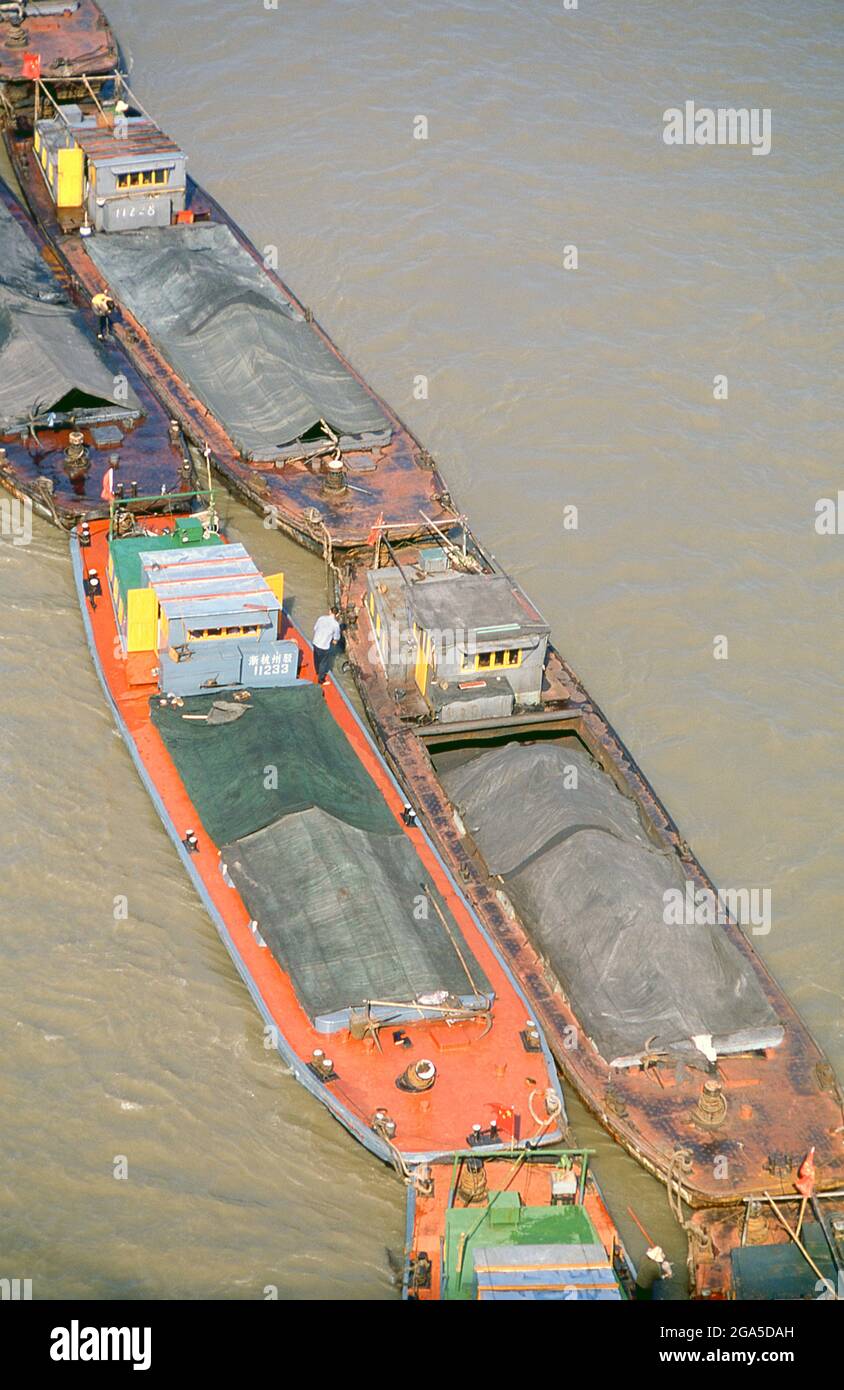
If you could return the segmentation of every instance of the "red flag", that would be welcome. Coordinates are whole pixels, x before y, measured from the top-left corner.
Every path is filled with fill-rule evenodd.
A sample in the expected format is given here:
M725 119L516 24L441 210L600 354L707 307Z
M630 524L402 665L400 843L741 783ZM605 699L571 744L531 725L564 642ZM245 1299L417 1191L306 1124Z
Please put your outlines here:
M383 511L380 512L376 521L370 531L367 537L366 544L374 545L380 538L382 528L384 519Z
M22 62L22 77L26 79L35 80L41 78L41 57L40 53L30 52L24 52Z
M805 1198L811 1197L814 1193L815 1179L816 1174L814 1160L815 1147L813 1146L804 1159L798 1170L798 1174L795 1184L797 1191Z
M109 467L104 474L102 487L100 496L102 500L109 501L114 498L114 467Z
M487 1106L493 1110L495 1114L499 1131L506 1129L512 1135L514 1131L514 1112L512 1107L503 1106L496 1103L488 1102Z

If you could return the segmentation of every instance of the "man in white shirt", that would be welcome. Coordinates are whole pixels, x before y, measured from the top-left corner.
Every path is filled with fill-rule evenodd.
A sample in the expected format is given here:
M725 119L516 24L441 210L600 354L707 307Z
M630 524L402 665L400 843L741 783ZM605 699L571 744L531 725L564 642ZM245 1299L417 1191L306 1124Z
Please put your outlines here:
M339 642L341 635L341 629L338 620L338 609L332 606L330 612L319 617L314 625L313 642L314 655L318 684L322 685L326 680L330 666L333 647Z

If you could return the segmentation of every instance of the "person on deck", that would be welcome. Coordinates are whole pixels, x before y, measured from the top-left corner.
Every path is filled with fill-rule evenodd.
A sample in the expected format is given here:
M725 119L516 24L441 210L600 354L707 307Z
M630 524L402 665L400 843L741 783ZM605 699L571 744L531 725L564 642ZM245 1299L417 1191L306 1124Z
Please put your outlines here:
M113 299L107 293L99 292L93 296L91 301L92 307L98 318L98 331L97 336L99 340L104 341L109 339L111 327L111 319L116 307Z
M338 620L338 609L332 606L329 613L319 617L315 624L313 636L313 650L318 684L323 685L329 672L333 649L341 639L341 630Z
M109 455L109 465L104 474L100 496L103 501L110 501L115 497L116 493L115 483L116 481L116 474L119 467L119 457L115 454Z

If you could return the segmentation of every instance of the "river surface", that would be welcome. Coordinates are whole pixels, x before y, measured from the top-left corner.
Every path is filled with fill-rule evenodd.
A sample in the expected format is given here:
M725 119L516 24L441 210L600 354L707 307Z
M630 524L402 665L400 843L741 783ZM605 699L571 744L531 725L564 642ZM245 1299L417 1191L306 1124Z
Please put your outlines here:
M261 246L278 247L280 271L356 364L433 452L480 535L538 603L562 648L648 774L717 884L771 889L774 920L757 947L843 1075L842 1033L842 580L844 537L815 533L815 504L842 486L841 6L828 0L674 3L669 0L581 0L576 11L557 3L380 3L370 0L179 0L107 3L140 99L190 155L190 167ZM32 1278L34 1297L397 1298L391 1256L403 1246L404 1195L396 1179L355 1145L264 1048L259 1018L167 840L112 722L86 652L63 538L38 521L29 547L0 543L3 915L0 943L0 1221L5 1277ZM645 1247L628 1207L677 1262L673 1293L682 1296L684 1247L659 1188L570 1101L577 1137L597 1149L595 1165L634 1257ZM771 150L665 145L662 112L685 104L771 109ZM282 561L303 622L321 607L322 569L230 502L230 529L274 569ZM727 376L727 399L714 399L714 377ZM128 897L128 919L114 920L118 896Z

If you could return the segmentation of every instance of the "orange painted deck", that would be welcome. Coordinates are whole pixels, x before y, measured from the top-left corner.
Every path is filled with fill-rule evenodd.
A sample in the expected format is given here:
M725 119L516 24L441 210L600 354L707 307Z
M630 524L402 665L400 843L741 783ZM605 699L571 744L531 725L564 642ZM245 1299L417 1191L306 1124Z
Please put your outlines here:
M405 828L428 873L450 908L496 995L491 1030L476 1020L451 1024L428 1021L404 1025L414 1042L413 1051L395 1047L387 1029L382 1051L371 1038L356 1042L349 1033L324 1034L316 1031L299 1003L288 976L251 933L249 914L238 894L222 879L218 848L202 829L200 818L148 713L153 686L129 687L110 600L104 594L92 613L86 602L94 651L105 683L143 773L159 797L175 840L192 828L198 832L199 851L188 858L208 904L222 921L234 954L265 1017L277 1028L293 1056L294 1070L302 1080L315 1048L329 1049L339 1079L329 1083L315 1082L325 1102L362 1142L389 1158L370 1127L375 1110L382 1106L397 1123L394 1145L407 1160L468 1150L467 1137L476 1123L486 1127L499 1106L512 1109L520 1118L521 1143L539 1134L543 1142L559 1141L559 1126L547 1118L546 1090L558 1098L557 1081L545 1053L526 1053L520 1035L528 1014L527 1006L420 829ZM404 801L350 706L333 684L323 687L328 708L400 824ZM434 1059L439 1075L433 1089L420 1095L397 1090L396 1080L407 1064L421 1055ZM108 523L91 524L91 547L78 552L84 565L106 575ZM314 678L310 648L288 621L284 635L297 641L301 651L301 677ZM155 517L149 527L164 530L169 521Z
M453 1174L453 1164L433 1164L428 1171L433 1186L429 1195L416 1191L413 1195L410 1215L412 1224L405 1254L408 1271L408 1296L416 1301L438 1301L442 1294L442 1244ZM544 1207L549 1204L551 1176L556 1171L552 1164L521 1162L517 1155L511 1160L496 1160L484 1164L490 1197L501 1191L517 1192L524 1206ZM628 1288L633 1285L633 1272L619 1234L591 1172L587 1169L583 1204L609 1260ZM423 1287L413 1286L413 1269L420 1252L424 1252L431 1264L430 1284ZM573 1170L580 1182L582 1160L575 1160ZM483 1206L473 1204L469 1209L482 1212Z

